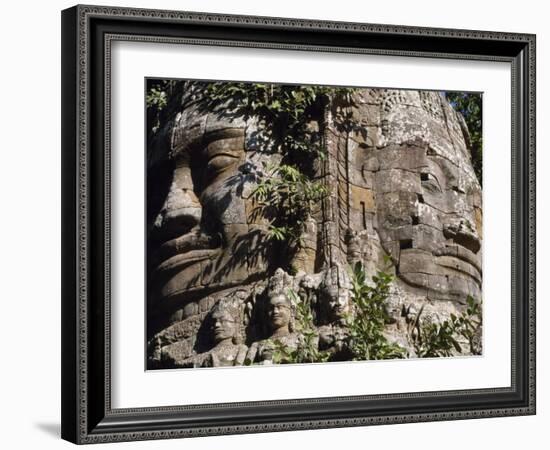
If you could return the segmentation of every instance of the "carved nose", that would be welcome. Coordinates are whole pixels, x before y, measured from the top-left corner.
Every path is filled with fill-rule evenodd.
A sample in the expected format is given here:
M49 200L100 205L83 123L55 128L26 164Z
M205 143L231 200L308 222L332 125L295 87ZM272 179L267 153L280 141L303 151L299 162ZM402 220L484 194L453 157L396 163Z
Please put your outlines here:
M444 235L447 239L451 239L456 243L466 248L475 254L481 249L481 242L478 234L474 226L468 220L462 219L460 221L452 223L445 224L443 231Z
M182 234L187 232L200 223L202 210L198 198L192 190L186 189L179 189L171 189L169 194L156 222L161 221L160 226L166 232L170 234L175 233Z
M193 189L189 167L181 167L176 169L171 186L163 206L155 221L155 227L161 229L164 233L175 236L184 234L200 223L202 215L202 207Z

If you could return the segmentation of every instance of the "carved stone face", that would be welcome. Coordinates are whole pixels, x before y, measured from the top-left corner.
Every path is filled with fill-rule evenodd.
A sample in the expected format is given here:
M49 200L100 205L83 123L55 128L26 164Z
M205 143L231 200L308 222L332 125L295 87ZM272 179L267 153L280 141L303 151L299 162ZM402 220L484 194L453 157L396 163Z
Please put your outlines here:
M348 290L344 288L338 289L335 285L328 293L327 299L328 305L328 318L330 322L339 321L345 318L350 311L350 295Z
M152 291L158 299L181 299L185 296L194 293L198 296L206 289L218 289L241 284L261 265L262 259L257 254L254 260L253 249L259 248L264 235L261 229L247 214L246 184L250 185L246 170L245 132L246 124L238 120L221 119L213 114L199 113L188 107L178 118L173 129L172 146L172 156L175 166L172 181L164 203L155 221L153 232L159 239L160 244L155 256L158 260L151 277L154 284Z
M228 312L222 310L214 313L212 317L213 323L214 339L216 343L232 339L236 335L237 329L237 323L234 317Z
M356 153L356 161L361 168L363 183L373 191L375 223L382 248L393 258L400 279L410 286L425 292L428 298L437 299L465 300L467 295L481 297L481 189L475 175L459 118L446 101L437 92L387 91L373 101L378 102L381 128L372 129L376 146L366 151Z
M291 317L291 306L289 301L285 295L281 294L276 295L270 299L268 313L269 319L273 330L288 328L290 323Z
M436 154L430 155L415 148L404 148L393 150L404 162L413 160L414 164L402 164L403 169L391 169L386 173L378 176L403 180L407 178L409 183L381 181L377 184L380 189L378 207L379 232L383 247L390 254L394 255L398 252L398 268L401 279L412 285L461 296L479 293L481 280L480 240L473 199L481 194L476 184L465 179L463 170ZM393 184L390 191L385 192L383 187L388 184ZM406 154L415 153L415 158L406 159Z

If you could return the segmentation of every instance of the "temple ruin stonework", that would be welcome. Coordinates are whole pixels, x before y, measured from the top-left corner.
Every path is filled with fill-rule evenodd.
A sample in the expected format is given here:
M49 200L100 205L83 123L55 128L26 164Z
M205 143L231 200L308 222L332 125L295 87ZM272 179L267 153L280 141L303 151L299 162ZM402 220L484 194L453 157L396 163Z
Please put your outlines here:
M350 334L347 320L356 313L351 268L359 264L370 279L381 270L394 276L386 302L388 316L383 333L389 341L403 348L407 357L417 357L411 341L411 324L421 312L423 322L440 323L464 312L469 297L482 302L482 192L472 164L468 130L463 118L440 92L367 88L355 88L344 105L334 99L323 104L322 114L307 124L324 147L325 155L311 160L311 179L324 187L325 196L313 206L304 223L298 246L292 253L270 235L270 220L258 212L254 193L267 168L283 164L284 158L262 133L262 121L257 117L235 113L233 108L208 107L200 83L177 82L157 123L148 119L147 170L147 368L216 367L274 363L275 343L297 350L303 341L296 319L300 301L309 307L317 347L327 361L344 361L353 359L348 343ZM353 126L342 126L337 117L344 115ZM459 340L462 354L470 354L466 344Z

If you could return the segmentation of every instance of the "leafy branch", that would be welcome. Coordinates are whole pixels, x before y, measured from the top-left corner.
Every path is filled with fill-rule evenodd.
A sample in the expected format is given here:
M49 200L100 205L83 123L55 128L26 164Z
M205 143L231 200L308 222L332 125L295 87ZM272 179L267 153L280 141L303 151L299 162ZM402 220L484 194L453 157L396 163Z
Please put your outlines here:
M177 104L174 100L174 93L177 91L181 91L181 83L173 80L167 80L149 79L147 82L146 99L147 117L149 132L150 135L154 135L159 130L163 124L166 112L169 108L169 104L173 106Z
M355 314L349 314L346 321L350 331L349 348L353 355L353 360L364 360L402 358L406 356L406 351L396 343L389 342L383 332L390 319L387 309L387 301L393 276L380 270L372 279L373 285L368 285L366 273L361 263L356 263L352 270L352 294L355 307Z
M452 356L456 353L462 353L463 349L458 339L463 338L468 342L468 349L470 354L476 355L481 354L481 344L479 340L482 324L482 319L481 304L476 302L471 296L467 296L467 303L468 305L466 311L457 316L454 314L450 314L450 319L439 323L421 323L421 319L424 308L424 305L418 313L412 323L409 333L409 338L418 357L445 357Z
M273 363L301 363L324 362L328 361L331 352L318 350L318 333L314 325L313 316L311 310L311 306L306 302L300 299L294 291L290 289L288 294L296 309L295 325L298 336L298 344L295 348L285 344L278 340L272 340L271 343L274 349L273 354Z
M351 105L351 95L356 89L318 86L276 84L260 83L242 83L212 82L207 84L196 82L203 87L204 94L202 104L204 111L216 111L225 116L244 119L255 118L258 126L258 133L263 136L259 141L266 145L258 147L260 151L275 151L281 154L291 163L304 169L311 158L324 157L325 151L322 137L325 112L328 106L335 103L346 105ZM335 115L335 121L341 120L341 115Z
M446 96L449 101L455 110L462 114L467 126L470 138L468 144L471 149L472 155L472 163L477 177L480 184L482 184L482 150L483 146L482 125L482 97L480 93L457 92L446 92Z
M313 181L295 167L284 164L277 166L266 167L266 173L260 180L252 194L253 200L258 204L253 213L261 215L270 221L269 233L272 239L287 242L289 247L301 247L301 235L304 229L306 220L311 216L314 205L325 197L327 193L326 187L317 181Z

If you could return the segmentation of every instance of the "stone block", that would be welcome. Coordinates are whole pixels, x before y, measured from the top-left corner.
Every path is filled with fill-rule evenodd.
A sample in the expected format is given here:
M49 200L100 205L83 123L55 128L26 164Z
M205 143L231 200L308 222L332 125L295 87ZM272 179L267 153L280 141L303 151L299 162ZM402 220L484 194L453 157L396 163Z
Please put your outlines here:
M436 228L422 224L420 224L413 227L413 231L412 238L414 243L414 247L418 249L424 250L430 252L430 254L436 250L440 247L442 242L445 242L445 238L442 231Z
M154 339L163 347L178 341L189 338L195 335L200 327L202 322L201 315L195 315L171 325L156 335Z
M414 248L410 249L405 249L401 250L399 261L399 272L403 274L406 273L412 273L421 272L425 274L436 274L441 270L436 266L432 253L427 251Z
M350 199L351 207L359 211L372 212L376 211L376 206L374 194L373 190L353 185L350 185Z
M403 191L407 192L422 193L420 175L409 170L395 169L387 169L385 170L381 170L376 173L376 190L378 194Z
M172 156L176 156L182 152L187 150L201 141L204 135L206 127L207 116L200 113L196 107L187 107L176 118L172 132L171 145L171 152Z
M170 364L177 365L181 364L184 360L191 356L192 352L192 344L187 340L182 340L162 348L161 353L161 360L166 362Z
M406 145L401 146L388 146L376 151L377 156L380 166L380 170L399 169L409 170L413 169L417 170L423 167L428 167L428 159L426 155L426 146Z
M422 224L428 227L437 229L441 231L443 229L443 225L441 217L442 214L440 210L437 209L432 206L425 203L419 203L417 206L417 213L416 217L418 220L418 224Z

